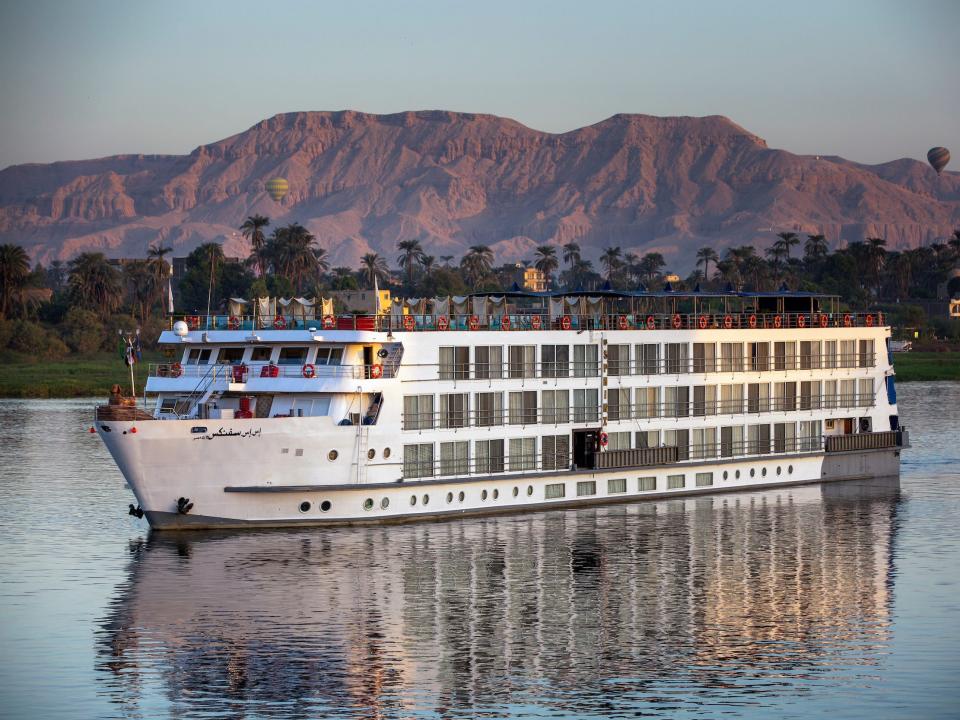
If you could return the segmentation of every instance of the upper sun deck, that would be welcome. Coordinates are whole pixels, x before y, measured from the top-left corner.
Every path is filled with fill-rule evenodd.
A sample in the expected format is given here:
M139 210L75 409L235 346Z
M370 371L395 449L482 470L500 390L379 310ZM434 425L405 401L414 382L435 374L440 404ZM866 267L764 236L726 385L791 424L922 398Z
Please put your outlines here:
M884 325L884 315L879 312L851 312L843 310L838 296L804 292L751 292L623 291L529 292L515 289L509 292L484 292L462 297L397 300L385 314L315 314L306 311L243 315L185 315L172 318L186 323L188 330L215 334L225 342L262 342L259 331L287 331L274 339L294 339L297 333L307 338L317 331L343 331L340 339L363 341L367 332L468 331L624 330L791 329L841 327L870 327ZM184 341L165 332L162 342ZM240 341L233 332L245 333Z

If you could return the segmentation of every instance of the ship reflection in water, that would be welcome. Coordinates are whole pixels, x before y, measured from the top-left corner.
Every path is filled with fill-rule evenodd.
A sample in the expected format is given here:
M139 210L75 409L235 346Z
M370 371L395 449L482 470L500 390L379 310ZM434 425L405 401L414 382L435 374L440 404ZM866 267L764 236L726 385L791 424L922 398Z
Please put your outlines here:
M792 692L801 703L824 681L868 684L890 641L892 550L899 494L897 480L876 480L564 512L395 527L224 534L155 535L133 548L128 580L119 588L98 636L98 676L108 697L127 710L167 706L174 716L380 716L498 714L714 716L724 710L760 709Z

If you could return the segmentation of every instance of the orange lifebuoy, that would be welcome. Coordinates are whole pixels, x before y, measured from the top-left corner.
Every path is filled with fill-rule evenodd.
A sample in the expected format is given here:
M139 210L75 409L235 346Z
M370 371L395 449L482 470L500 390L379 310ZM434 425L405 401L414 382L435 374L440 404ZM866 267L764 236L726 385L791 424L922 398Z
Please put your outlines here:
M623 315L619 315L617 323L618 329L623 330L628 329L629 323L627 317Z
M316 376L316 370L314 365L308 363L303 366L302 371L303 378L310 379Z
M539 315L533 315L531 318L531 325L534 330L539 330L541 327L541 319Z
M440 316L437 320L437 326L438 330L444 331L448 330L449 326L449 319L445 316Z
M382 377L383 372L383 366L379 364L375 364L371 366L370 372L371 378L377 379Z
M285 318L281 315L277 315L273 322L273 328L279 330L286 329L286 322Z
M751 329L755 329L757 326L757 317L755 314L751 314L748 319L748 324Z
M182 366L178 361L169 367L169 375L173 378L177 378L181 376L183 372Z
M709 320L708 316L704 315L700 315L698 319L698 327L701 329L706 329L708 324Z
M564 330L570 330L572 326L572 322L570 316L564 315L561 319L561 328Z
M725 329L731 329L733 325L733 321L731 316L727 314L724 318L723 324Z
M780 314L774 316L773 323L773 327L778 329L782 327L782 318Z
M479 327L479 319L476 315L472 315L469 319L468 324L470 330L477 330Z
M187 316L186 321L190 330L195 330L199 329L200 325L200 316Z
M843 321L844 327L851 327L852 323L852 319L850 314L848 313L843 315Z
M599 435L598 440L601 447L606 447L608 444L608 434L602 431Z
M800 328L805 328L806 326L806 319L805 315L801 314L797 317L797 327Z
M821 314L820 316L819 323L821 328L826 328L828 324L828 318L826 314Z
M866 326L871 328L874 324L874 318L872 314L867 314L865 319L866 321Z
M511 329L511 325L510 315L503 315L501 318L501 329L506 331Z
M648 315L646 319L646 325L647 329L651 330L655 329L656 323L655 319L652 315Z
M325 315L323 318L323 325L324 329L332 329L336 326L336 321L333 315Z
M414 330L416 323L414 316L410 315L405 315L403 319L403 326L405 330L410 331Z
M240 319L236 316L230 316L228 319L228 329L233 330L238 330L240 326Z
M682 320L680 314L674 314L672 318L672 327L675 329L680 329L682 325Z

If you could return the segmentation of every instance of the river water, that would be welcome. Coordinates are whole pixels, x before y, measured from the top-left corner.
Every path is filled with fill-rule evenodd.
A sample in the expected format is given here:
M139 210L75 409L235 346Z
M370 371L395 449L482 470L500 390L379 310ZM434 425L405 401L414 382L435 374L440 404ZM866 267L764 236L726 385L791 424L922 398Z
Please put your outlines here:
M901 417L912 432L900 482L873 480L582 510L395 527L226 533L149 534L144 523L126 515L130 494L98 438L88 434L90 401L0 401L0 718L589 717L715 718L719 717L944 718L960 716L960 442L960 384L920 383L900 386Z

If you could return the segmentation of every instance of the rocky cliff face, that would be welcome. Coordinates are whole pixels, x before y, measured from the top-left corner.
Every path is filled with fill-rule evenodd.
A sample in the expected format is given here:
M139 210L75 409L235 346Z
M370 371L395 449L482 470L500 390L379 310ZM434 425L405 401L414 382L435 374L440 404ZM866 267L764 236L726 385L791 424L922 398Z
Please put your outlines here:
M419 239L430 254L459 256L470 244L491 244L502 260L527 259L537 244L578 241L590 257L612 244L637 252L661 251L676 269L690 269L695 248L748 243L769 244L775 231L823 232L833 241L882 236L891 248L912 246L948 235L960 222L960 173L937 176L924 164L906 159L869 167L834 157L808 157L768 148L765 142L722 116L693 118L617 115L592 126L554 136L496 116L435 111L377 115L347 111L294 113L275 116L235 136L200 147L187 156L118 156L96 160L10 167L0 172L0 242L22 243L40 260L67 259L84 250L102 250L112 256L143 256L150 241L161 240L183 254L205 240L223 240L228 255L247 252L236 228L252 212L268 215L275 225L298 221L315 233L335 264L356 265L362 254L376 250L392 260L398 240ZM274 175L288 178L290 191L280 204L270 200L263 186Z

